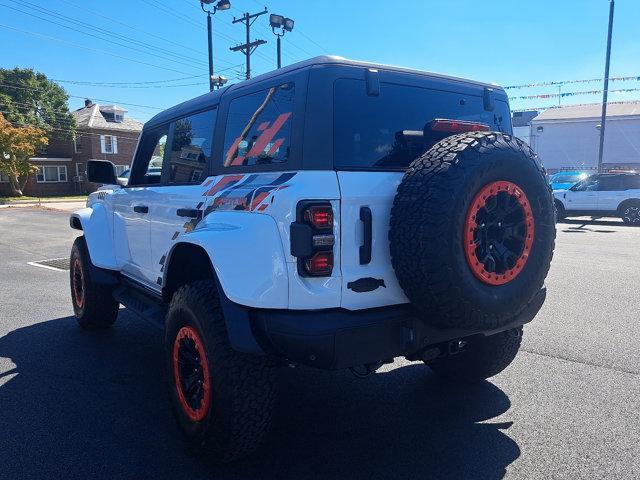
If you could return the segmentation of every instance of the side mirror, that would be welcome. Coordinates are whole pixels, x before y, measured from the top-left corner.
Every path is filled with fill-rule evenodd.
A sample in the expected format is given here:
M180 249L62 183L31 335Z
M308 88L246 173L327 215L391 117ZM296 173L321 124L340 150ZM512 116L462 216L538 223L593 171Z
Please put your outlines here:
M87 178L89 182L101 184L114 185L118 185L115 166L112 162L103 160L89 160L87 163Z

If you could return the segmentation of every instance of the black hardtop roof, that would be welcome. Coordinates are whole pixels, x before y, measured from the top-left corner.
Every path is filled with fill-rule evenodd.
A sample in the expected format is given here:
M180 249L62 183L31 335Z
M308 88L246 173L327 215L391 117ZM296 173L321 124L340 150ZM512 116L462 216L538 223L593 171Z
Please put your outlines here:
M276 70L271 71L244 81L201 95L160 112L146 123L145 128L153 127L179 117L212 107L218 104L222 95L226 92L241 89L283 75L321 65L332 65L368 68L420 75L438 79L490 88L500 91L504 90L500 86L452 76L403 67L347 59L339 56L317 56L307 60L295 63Z

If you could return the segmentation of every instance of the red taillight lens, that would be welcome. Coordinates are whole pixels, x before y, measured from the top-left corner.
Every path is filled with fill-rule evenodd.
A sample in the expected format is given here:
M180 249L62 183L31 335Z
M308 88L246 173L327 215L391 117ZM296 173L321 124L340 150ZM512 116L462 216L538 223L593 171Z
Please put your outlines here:
M489 131L490 129L489 125L483 123L442 119L436 119L431 122L430 129L437 132L442 132L459 133L475 131Z
M305 211L304 215L304 219L309 223L316 229L333 229L333 211L331 206L311 206Z
M333 252L329 251L322 251L316 253L310 258L305 261L306 271L313 276L327 276L331 274L333 267Z

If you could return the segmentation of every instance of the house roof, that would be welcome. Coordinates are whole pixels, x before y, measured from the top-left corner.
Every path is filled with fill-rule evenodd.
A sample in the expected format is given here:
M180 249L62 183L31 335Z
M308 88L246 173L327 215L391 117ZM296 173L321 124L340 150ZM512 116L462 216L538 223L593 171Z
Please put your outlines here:
M580 105L552 108L548 109L533 119L533 122L537 122L551 120L556 120L593 119L601 119L602 108L601 104L590 104L588 105ZM640 119L640 102L623 102L607 104L607 118L612 117L617 117L636 116Z
M70 113L75 117L78 129L88 128L106 130L131 131L140 132L144 124L126 115L122 122L107 121L101 111L102 110L113 113L114 111L123 112L127 111L116 105L101 105L93 103Z

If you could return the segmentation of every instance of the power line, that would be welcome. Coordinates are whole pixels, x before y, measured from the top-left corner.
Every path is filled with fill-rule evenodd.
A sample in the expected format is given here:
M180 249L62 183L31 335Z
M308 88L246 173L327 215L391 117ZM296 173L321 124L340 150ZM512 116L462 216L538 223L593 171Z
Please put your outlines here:
M107 103L114 104L128 105L132 106L145 108L157 110L165 110L166 108L161 107L138 104L124 102L105 99L93 98L94 100ZM4 83L0 83L0 87L1 86L8 88L12 88L26 90L43 90L39 89L30 87L25 87L17 85L12 85ZM66 95L71 98L77 98L84 99L87 97L81 96L70 95Z
M72 18L38 6L29 2L20 2L16 0L7 0L28 8L32 8L42 13L56 17L73 25L77 25L81 28L95 30L100 33L104 32L105 34L130 43L126 44L118 42L111 38L105 38L95 33L86 32L62 23L57 22L49 18L43 17L31 12L26 11L4 4L0 4L2 6L32 17L37 18L51 24L57 25L70 30L116 45L148 55L150 50L163 59L189 67L196 68L198 63L202 64L204 62L190 60L182 55L167 50L165 55L159 55L157 47L105 29L100 27L76 20ZM131 45L133 44L142 47L142 49ZM178 59L170 57L178 57Z
M55 37L34 32L18 28L4 24L0 24L0 28L4 28L25 34L34 36L62 43L81 49L111 56L129 61L135 63L178 73L186 75L187 72L168 67L156 65L151 63L127 57L108 51L89 47Z
M57 0L89 13L121 25L137 32L141 32L155 38L183 49L189 50L195 53L202 54L202 51L193 48L187 45L181 44L173 41L149 31L140 29L138 26L133 26L122 21L116 18L110 17L99 12L94 11L69 1L70 0Z

